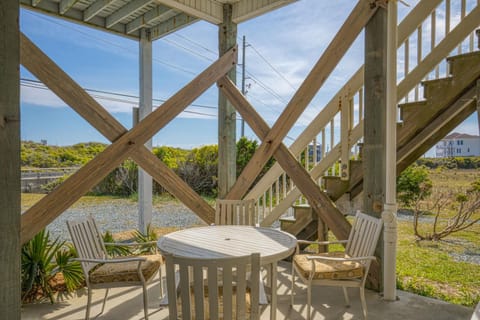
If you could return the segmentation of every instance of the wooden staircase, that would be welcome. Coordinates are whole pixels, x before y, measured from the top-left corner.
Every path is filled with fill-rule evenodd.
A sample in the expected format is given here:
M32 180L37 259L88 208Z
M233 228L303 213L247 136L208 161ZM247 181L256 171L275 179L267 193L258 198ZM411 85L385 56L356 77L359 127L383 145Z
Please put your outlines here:
M401 172L426 152L470 115L477 110L477 94L480 84L480 51L470 53L447 58L449 69L449 77L440 79L423 81L424 100L411 103L404 103L399 106L402 121L397 124L397 173ZM336 201L347 192L351 201L363 190L363 166L361 160L350 160L350 180L343 180L339 177L322 177L324 189L332 201ZM313 219L307 224L305 216L298 219L294 217L281 220L285 230L301 238L305 237L311 239L313 230L318 229L318 219Z

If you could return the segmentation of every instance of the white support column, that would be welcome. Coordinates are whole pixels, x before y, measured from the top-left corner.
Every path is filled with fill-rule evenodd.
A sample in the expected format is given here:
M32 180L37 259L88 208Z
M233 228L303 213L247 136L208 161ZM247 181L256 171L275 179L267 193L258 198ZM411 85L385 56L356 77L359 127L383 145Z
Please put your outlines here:
M384 299L390 301L396 300L396 253L397 231L397 221L396 214L397 210L396 201L396 150L397 94L397 82L396 78L397 74L397 50L396 46L397 40L397 1L389 1L388 5L387 26L388 24L387 51L387 83L386 98L387 102L386 121L386 145L385 149L386 153L386 172L385 174L386 182L384 211L382 213L382 218L384 221L384 268L383 273L384 295Z
M139 44L139 75L140 97L139 115L138 118L140 121L152 112L152 42L150 38L150 33L146 30L142 28ZM152 177L146 173L143 169L139 168L138 175L138 198L139 220L139 230L145 232L148 225L152 220ZM150 149L152 148L152 139L146 142L145 146Z

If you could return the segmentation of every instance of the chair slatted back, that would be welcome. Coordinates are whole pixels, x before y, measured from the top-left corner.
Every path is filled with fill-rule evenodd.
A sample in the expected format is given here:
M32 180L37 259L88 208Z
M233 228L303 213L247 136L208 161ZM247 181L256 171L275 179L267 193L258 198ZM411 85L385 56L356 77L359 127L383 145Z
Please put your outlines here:
M382 220L365 214L360 212L357 212L354 223L351 230L345 252L351 257L370 256L374 255L374 254L383 224Z
M67 226L73 242L78 254L79 258L86 259L106 259L107 255L102 236L97 227L94 220L91 216L87 216L87 217L75 220L67 221ZM83 269L86 274L98 263L82 262Z
M167 293L169 298L169 319L210 319L214 320L221 319L247 319L248 313L250 314L250 319L259 319L259 277L253 277L249 280L250 298L247 304L247 272L251 270L257 274L260 270L260 254L256 253L247 256L212 259L184 258L166 254ZM176 279L177 269L179 280L179 293L177 296Z
M255 199L243 200L233 200L217 199L216 206L215 225L246 225L255 226L258 222L258 218L256 212L255 203Z

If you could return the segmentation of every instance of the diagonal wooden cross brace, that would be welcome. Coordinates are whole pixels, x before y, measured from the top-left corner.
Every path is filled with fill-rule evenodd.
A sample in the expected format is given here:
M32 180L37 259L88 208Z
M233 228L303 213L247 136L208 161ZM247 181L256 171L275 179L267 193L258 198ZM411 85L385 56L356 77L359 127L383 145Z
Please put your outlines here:
M375 13L378 7L370 1L360 0L351 13L324 53L290 101L276 122L268 133L264 135L263 141L225 198L228 199L241 199L245 194L264 166L280 145L286 135L319 90L335 67L362 30L366 24Z
M295 184L307 199L312 207L321 217L338 239L347 239L350 233L351 225L323 191L322 192L305 168L301 166L295 157L282 142L273 155ZM260 139L264 139L270 130L269 126L255 110L246 99L231 80L226 77L224 77L217 82L223 93L236 108L243 118L250 126L255 133Z
M135 161L157 181L207 222L213 222L214 216L214 209L199 196L182 180L144 146L145 142L181 112L202 93L233 67L236 63L237 49L233 48L148 116L132 129L128 131L99 104L52 61L22 33L21 40L21 63L31 72L76 111L103 134L113 143L100 154L80 169L52 192L43 198L23 214L21 218L21 242L24 243L30 239L82 196L125 159L129 156Z

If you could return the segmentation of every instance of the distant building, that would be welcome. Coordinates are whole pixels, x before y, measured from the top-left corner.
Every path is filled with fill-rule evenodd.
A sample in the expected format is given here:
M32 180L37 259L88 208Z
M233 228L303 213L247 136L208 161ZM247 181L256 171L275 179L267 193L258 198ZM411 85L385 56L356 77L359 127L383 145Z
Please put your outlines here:
M436 158L455 157L480 156L480 136L458 133L452 133L440 141L435 147L436 151Z

